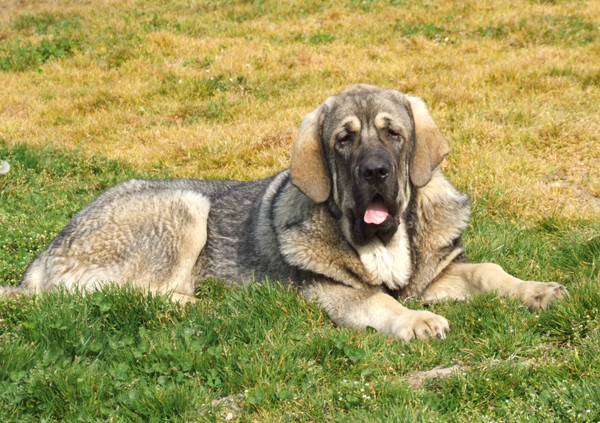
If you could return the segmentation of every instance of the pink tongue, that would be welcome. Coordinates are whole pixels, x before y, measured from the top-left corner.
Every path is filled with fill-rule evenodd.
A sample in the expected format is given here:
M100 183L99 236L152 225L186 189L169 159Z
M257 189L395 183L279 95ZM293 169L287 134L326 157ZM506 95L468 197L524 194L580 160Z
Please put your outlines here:
M384 203L380 202L372 202L368 207L365 213L364 218L365 223L370 224L374 224L378 225L384 222L388 215L388 210Z

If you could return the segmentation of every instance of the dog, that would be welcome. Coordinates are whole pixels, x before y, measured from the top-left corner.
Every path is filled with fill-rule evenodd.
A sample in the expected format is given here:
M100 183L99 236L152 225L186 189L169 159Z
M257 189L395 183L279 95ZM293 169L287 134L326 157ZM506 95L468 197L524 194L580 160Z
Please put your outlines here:
M414 311L403 306L397 299L412 297L428 302L465 298L489 292L522 300L532 310L545 308L568 293L559 283L524 281L507 274L497 264L468 262L464 257L460 239L471 215L467 195L459 192L444 176L439 166L449 152L449 146L422 100L394 90L359 84L326 99L317 109L305 116L293 147L290 168L267 179L252 181L203 181L186 179L167 181L132 180L113 187L81 210L27 268L18 287L2 287L4 295L47 292L60 285L68 289L94 290L109 282L166 294L176 301L193 302L196 287L207 277L216 277L236 286L266 279L292 285L309 300L315 300L337 325L361 330L370 327L399 340L445 338L450 326L446 318L427 311Z

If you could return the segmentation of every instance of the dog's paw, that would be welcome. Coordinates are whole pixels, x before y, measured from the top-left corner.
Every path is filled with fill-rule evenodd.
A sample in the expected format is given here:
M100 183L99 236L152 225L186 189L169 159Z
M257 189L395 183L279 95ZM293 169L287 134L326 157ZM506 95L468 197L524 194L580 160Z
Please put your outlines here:
M567 296L568 294L567 288L562 285L555 282L544 282L524 281L520 288L521 298L531 311L542 309L547 309L551 302L557 299L561 299Z
M408 342L410 342L416 339L445 338L450 329L448 321L443 317L427 311L415 311L407 309L395 319L392 329L392 335L396 338Z

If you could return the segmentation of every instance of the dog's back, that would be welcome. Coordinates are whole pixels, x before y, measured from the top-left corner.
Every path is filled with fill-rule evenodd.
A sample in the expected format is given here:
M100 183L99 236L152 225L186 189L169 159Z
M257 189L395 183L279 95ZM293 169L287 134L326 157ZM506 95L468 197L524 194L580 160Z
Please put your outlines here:
M154 181L132 180L111 188L75 215L47 247L27 268L18 287L2 287L0 293L6 295L35 292L47 292L60 285L68 289L94 290L108 282L120 285L129 284L154 291L186 296L192 296L199 280L212 276L238 283L246 282L256 276L262 278L273 272L270 265L262 259L266 245L277 241L260 229L261 216L271 213L269 199L275 196L278 186L288 182L287 171L273 178L250 182L228 181L202 181L185 179L169 181ZM275 260L278 276L281 272L281 262Z

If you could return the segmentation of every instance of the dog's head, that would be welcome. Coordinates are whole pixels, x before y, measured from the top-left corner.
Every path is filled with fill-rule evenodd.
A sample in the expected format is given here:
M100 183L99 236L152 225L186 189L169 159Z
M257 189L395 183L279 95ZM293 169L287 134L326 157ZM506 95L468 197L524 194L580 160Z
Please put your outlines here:
M291 161L291 182L315 203L322 203L331 198L349 224L351 240L357 245L364 245L377 235L385 244L393 237L400 223L400 216L409 203L411 190L425 186L431 178L432 172L449 152L448 144L428 112L426 105L420 98L407 96L397 91L359 84L329 98L313 112L306 115L294 145Z

